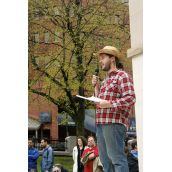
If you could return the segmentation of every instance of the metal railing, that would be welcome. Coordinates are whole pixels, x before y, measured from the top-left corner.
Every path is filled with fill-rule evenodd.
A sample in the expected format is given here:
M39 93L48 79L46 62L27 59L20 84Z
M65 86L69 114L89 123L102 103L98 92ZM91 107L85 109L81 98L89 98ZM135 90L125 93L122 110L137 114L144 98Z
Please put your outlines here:
M64 140L49 140L49 143L48 144L52 147L54 151L65 151L66 149L66 145ZM39 139L34 139L34 147L38 149L38 150L42 150L41 146L40 145L41 140Z

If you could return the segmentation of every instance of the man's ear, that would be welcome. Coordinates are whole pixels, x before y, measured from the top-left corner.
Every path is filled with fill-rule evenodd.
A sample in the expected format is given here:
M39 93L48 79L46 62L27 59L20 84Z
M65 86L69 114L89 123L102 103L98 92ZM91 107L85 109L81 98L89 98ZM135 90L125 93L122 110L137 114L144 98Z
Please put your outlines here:
M112 55L111 60L114 64L115 62L115 57L113 56Z

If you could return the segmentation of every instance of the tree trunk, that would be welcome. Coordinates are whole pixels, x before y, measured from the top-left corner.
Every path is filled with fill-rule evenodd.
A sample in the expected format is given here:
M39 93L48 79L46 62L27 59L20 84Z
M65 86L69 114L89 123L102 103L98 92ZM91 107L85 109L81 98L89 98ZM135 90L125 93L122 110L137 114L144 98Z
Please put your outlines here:
M77 113L76 124L76 135L79 136L84 136L84 124L85 114L85 110L84 109L80 109L78 115Z
M79 108L78 113L76 119L76 135L79 136L84 136L84 127L85 113L85 103L83 99L80 99L79 102ZM82 95L83 97L84 93L84 89L83 87L79 87L79 95Z

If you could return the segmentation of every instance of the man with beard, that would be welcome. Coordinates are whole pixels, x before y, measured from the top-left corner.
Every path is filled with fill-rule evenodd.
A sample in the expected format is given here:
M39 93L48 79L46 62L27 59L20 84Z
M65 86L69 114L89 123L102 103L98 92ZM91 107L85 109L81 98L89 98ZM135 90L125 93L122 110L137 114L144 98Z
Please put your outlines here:
M98 52L100 66L101 66L102 70L108 72L106 77L101 84L98 77L93 74L92 83L95 88L95 95L99 98L104 99L99 103L97 103L96 108L96 125L97 123L96 133L98 144L100 159L103 165L104 172L128 172L128 165L124 150L125 143L124 143L127 125L128 125L128 117L131 110L135 102L135 96L132 79L125 71L121 69L123 67L119 61L121 57L119 50L115 47L110 46L106 46Z
M53 150L51 146L48 144L48 140L47 138L43 138L41 141L41 146L43 149L41 164L41 172L51 172L53 167L54 158L53 154Z

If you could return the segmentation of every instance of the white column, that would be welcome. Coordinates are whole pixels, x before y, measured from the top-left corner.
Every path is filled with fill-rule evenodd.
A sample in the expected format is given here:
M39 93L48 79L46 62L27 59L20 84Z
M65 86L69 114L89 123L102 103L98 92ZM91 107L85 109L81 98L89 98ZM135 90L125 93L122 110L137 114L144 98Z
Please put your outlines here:
M142 122L143 120L143 116L142 101L143 103L142 96L143 91L142 84L143 79L142 72L143 72L142 69L143 66L142 65L143 55L141 51L139 54L135 54L134 56L130 56L132 59L133 74L134 86L136 96L135 113L136 124L137 140L138 149L139 161L139 172L142 172L143 170L143 135L143 126Z
M142 98L142 94L143 88L142 84L143 78L142 73L143 73L142 69L143 61L143 45L142 47L143 39L143 8L142 10L143 6L142 0L130 0L129 3L130 26L131 42L131 49L128 50L127 53L128 58L132 58L133 77L136 96L135 113L136 121L137 141L138 148L139 162L139 172L143 172L143 130L142 119L143 115L142 102L143 104Z

